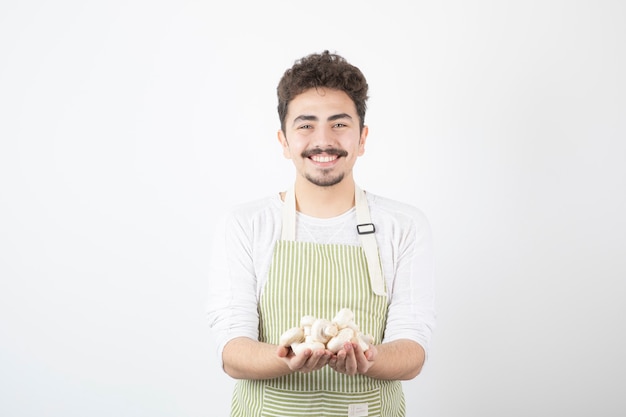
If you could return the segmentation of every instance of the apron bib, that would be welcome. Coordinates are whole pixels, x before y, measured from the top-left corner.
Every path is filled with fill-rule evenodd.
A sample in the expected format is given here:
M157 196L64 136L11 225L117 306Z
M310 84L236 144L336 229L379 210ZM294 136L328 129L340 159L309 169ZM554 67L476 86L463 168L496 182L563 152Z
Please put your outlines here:
M279 240L276 244L266 284L259 304L260 324L259 341L277 345L280 336L286 329L300 325L301 317L308 315L331 320L341 308L348 307L354 312L355 320L361 331L374 336L374 344L379 344L383 338L387 312L387 296L373 292L375 286L368 272L368 259L362 246L295 242L295 223L290 224L291 214L295 214L295 201L289 191L285 199L286 212L283 223L284 236L292 238ZM233 395L231 417L294 417L298 416L319 417L323 416L342 417L399 417L405 415L405 401L400 381L381 381L361 375L349 376L338 373L327 366L319 370L305 374L299 372L269 380L238 380ZM364 200L357 197L357 214Z

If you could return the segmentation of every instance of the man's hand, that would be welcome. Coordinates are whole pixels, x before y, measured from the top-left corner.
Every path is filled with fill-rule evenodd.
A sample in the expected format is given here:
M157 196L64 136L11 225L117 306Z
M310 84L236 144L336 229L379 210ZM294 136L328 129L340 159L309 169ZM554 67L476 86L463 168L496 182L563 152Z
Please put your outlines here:
M292 371L296 372L308 373L322 368L328 364L332 354L330 351L323 349L317 349L313 351L310 349L306 349L298 355L295 354L292 349L284 346L278 346L277 353L278 357L282 358L283 360Z
M364 352L359 345L355 343L347 342L341 350L329 360L329 366L337 372L352 376L358 374L365 374L374 363L377 352L375 346L370 345L368 350Z

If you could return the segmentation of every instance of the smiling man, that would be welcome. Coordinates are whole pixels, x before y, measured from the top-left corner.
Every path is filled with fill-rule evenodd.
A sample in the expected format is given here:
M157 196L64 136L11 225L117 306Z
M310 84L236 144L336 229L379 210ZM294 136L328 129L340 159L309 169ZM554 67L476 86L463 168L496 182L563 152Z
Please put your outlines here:
M420 210L409 205L363 191L355 182L353 168L358 158L364 154L368 130L365 119L368 85L361 71L340 56L327 51L302 58L285 72L278 85L278 113L281 126L278 137L284 156L294 162L295 180L288 189L266 198L236 207L219 225L211 258L208 311L209 322L218 343L218 356L226 373L237 380L232 399L232 416L405 416L406 412L401 381L415 378L424 366L435 321L432 241L428 221ZM324 346L296 350L280 338L287 329L302 326L303 318L332 319L342 308L353 312L353 328L371 337L364 346L356 336L342 344L338 350Z
M314 88L300 94L291 101L286 117L287 126L277 134L282 145L285 157L292 159L299 175L296 179L296 184L310 182L312 186L330 187L339 184L348 176L346 183L351 182L351 172L357 157L363 154L368 127L361 127L354 103L344 91Z

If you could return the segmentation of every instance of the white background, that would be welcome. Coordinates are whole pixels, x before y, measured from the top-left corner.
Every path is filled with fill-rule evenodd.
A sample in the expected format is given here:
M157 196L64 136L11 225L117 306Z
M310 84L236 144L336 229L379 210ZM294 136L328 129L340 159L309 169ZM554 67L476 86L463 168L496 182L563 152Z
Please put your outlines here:
M0 416L165 417L227 416L232 382L220 371L204 313L208 254L214 217L224 207L279 191L292 181L293 169L278 147L275 89L282 72L301 56L326 49L340 53L364 71L370 84L368 147L356 166L356 179L364 189L417 205L429 216L435 237L439 318L431 357L421 376L405 385L410 416L447 417L486 416L622 416L626 413L625 316L626 280L626 3L619 1L495 1L228 1L43 1L3 0L0 6Z

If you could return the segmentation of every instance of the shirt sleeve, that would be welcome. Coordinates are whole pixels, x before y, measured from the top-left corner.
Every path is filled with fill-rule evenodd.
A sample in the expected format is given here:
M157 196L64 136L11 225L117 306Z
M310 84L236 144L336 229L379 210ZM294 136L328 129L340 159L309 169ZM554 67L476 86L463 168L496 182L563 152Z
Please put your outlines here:
M217 357L222 364L222 352L227 342L236 337L247 337L258 340L259 319L256 307L257 303L256 286L257 280L253 264L252 241L249 230L244 224L246 220L231 213L223 217L216 227L210 255L207 312L209 325L217 344Z
M428 220L419 210L414 209L405 223L392 235L392 252L389 256L395 259L394 265L388 269L393 272L392 280L387 280L388 286L392 286L385 337L385 342L403 338L413 340L420 344L428 355L430 342L436 319L435 303L434 259L432 235Z

